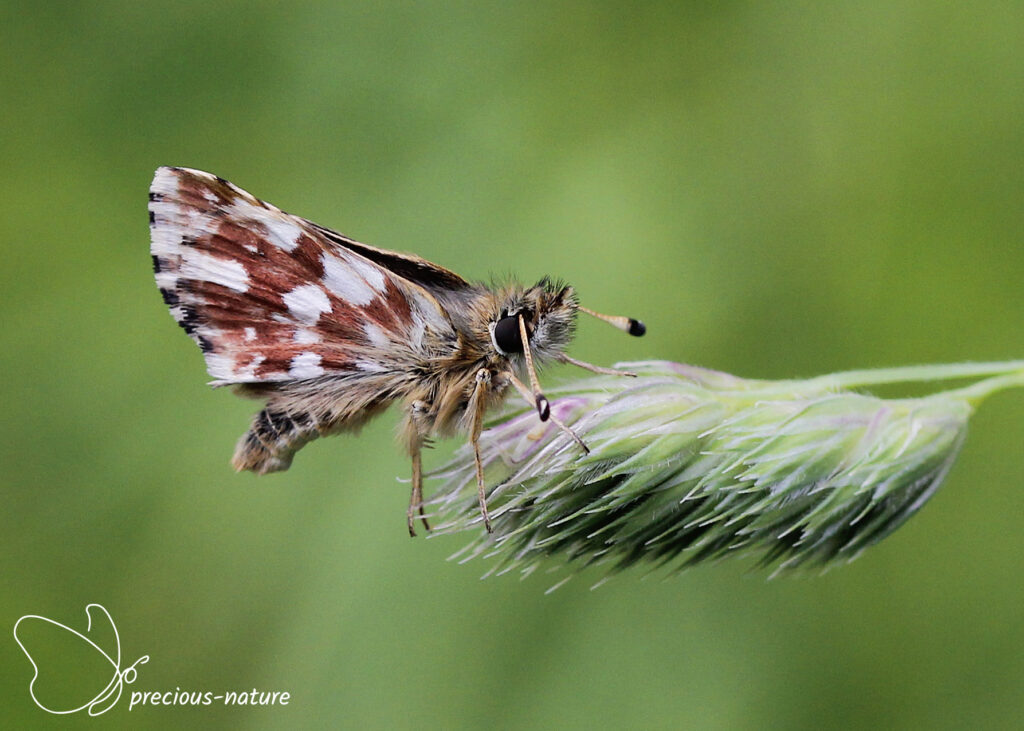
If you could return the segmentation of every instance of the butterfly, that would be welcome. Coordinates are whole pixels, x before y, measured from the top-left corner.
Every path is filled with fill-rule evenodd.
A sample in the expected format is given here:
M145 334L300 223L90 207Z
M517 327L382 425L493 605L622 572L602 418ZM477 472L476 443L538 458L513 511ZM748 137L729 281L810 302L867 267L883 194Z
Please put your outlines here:
M266 402L235 449L233 467L262 474L288 469L296 450L317 437L356 430L395 401L404 409L399 438L412 460L412 491L406 520L412 536L417 515L429 530L423 504L421 451L434 438L466 432L475 451L478 497L484 526L492 531L478 443L486 412L500 403L511 388L535 407L541 421L551 421L586 451L586 445L553 414L537 378L537 365L553 360L600 373L632 374L575 360L566 353L580 312L597 317L632 335L644 335L646 325L632 318L602 315L580 305L573 287L546 277L530 287L513 283L491 286L469 282L453 272L417 256L372 247L282 210L209 173L180 167L161 167L156 171L149 194L152 263L158 287L175 320L201 348L213 386L232 385L238 394Z

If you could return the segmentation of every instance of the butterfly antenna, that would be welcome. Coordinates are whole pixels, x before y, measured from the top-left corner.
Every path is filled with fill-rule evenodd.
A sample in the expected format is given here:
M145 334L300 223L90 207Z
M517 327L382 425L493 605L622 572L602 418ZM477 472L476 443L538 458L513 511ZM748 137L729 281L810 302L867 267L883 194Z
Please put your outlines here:
M646 326L642 321L627 317L621 316L611 316L599 313L582 306L577 306L578 310L608 323L632 336L643 336L646 332Z
M550 413L549 418L558 428L569 436L585 453L589 454L590 450L586 443L568 426L557 417L554 413ZM512 371L506 371L504 374L518 391L527 403L531 403L532 393L519 379Z
M547 421L550 416L550 405L547 399L541 391L533 360L531 348L529 342L525 321L521 313L518 318L520 333L532 392L535 400L535 404L541 421Z

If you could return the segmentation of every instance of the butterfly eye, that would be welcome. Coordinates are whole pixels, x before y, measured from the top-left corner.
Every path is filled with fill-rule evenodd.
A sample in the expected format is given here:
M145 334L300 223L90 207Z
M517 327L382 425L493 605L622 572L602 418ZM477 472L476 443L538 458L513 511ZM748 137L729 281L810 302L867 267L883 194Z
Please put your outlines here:
M523 345L520 332L518 315L504 316L495 323L492 334L492 340L494 345L502 354L523 353Z

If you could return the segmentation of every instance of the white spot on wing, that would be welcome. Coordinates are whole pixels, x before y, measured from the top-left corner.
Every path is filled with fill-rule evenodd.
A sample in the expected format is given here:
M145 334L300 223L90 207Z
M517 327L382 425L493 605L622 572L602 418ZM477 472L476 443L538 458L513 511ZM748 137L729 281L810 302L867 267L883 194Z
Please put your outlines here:
M308 352L303 352L293 358L290 363L289 375L295 378L313 378L324 374L324 370L320 365L321 357L319 354Z
M378 292L383 292L385 289L385 277L380 268L357 255L353 255L348 258L350 266L374 289Z
M332 293L354 306L361 306L370 303L376 296L377 292L351 265L352 259L342 259L335 255L325 253L323 257L324 271L324 284ZM376 275L383 281L383 274L377 270Z
M182 233L181 229L168 223L165 218L157 217L155 224L151 229L151 253L166 259L178 255ZM151 203L151 210L157 206Z
M292 222L285 219L280 219L272 217L262 219L264 223L267 227L269 234L270 241L274 244L288 252L292 251L297 247L299 238L303 232L299 226Z
M231 217L241 221L250 221L263 225L267 231L267 240L274 245L288 252L292 252L297 246L299 237L303 234L303 229L286 215L268 204L262 205L254 198L239 190L238 196L229 208Z
M300 322L307 325L314 325L318 320L321 314L332 310L329 300L323 289L314 284L306 284L295 288L283 296L283 300L293 317Z
M207 281L224 286L239 292L247 291L249 284L248 274L244 266L236 260L224 259L211 255L193 248L182 247L181 251L182 263L179 270L181 278Z
M412 317L412 324L409 330L408 342L413 348L418 349L422 346L422 343L425 333L426 326L423 317L417 312L413 310Z
M164 196L177 193L179 177L177 172L169 167L161 167L156 170L150 189L154 193Z
M177 287L177 276L176 272L163 270L155 275L156 282L159 288L174 291Z
M319 343L321 339L320 335L316 332L307 328L297 328L293 337L294 342L301 344L312 344Z
M231 356L215 353L205 353L205 359L208 373L216 379L230 381L235 379L234 361Z
M254 327L244 327L244 338L245 342L253 342L256 338L256 331Z
M366 360L359 360L355 362L356 369L366 372L382 372L386 370L385 366L377 362Z
M368 322L363 324L363 330L366 337L371 344L382 349L387 348L392 344L391 341L380 327L373 323Z
M159 256L172 258L168 265L175 265L174 258L180 255L182 247L181 243L184 236L195 236L197 232L209 229L210 225L209 218L192 207L184 205L179 197L179 173L167 167L162 167L156 171L150 190L152 195L148 207L153 219L151 227L152 253Z

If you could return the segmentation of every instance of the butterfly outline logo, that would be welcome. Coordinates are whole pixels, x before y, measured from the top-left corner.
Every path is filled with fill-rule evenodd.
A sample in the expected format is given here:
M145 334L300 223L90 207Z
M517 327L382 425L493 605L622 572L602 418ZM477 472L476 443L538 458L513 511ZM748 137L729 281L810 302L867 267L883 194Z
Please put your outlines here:
M142 656L122 671L120 638L116 625L109 612L99 603L89 603L85 609L87 620L86 633L92 630L93 617L90 610L97 609L103 613L113 631L116 648L116 660L87 636L63 624L39 615L24 615L14 625L13 633L15 640L25 654L33 668L33 677L29 684L29 691L33 701L39 708L52 714L65 715L88 709L89 716L97 716L103 714L115 705L122 695L124 684L133 684L138 676L136 665L148 663L149 655ZM65 710L57 710L47 707L35 696L34 686L39 676L40 669L18 635L18 629L22 622L30 619L41 620L73 634L90 645L108 661L113 669L113 675L105 687L91 700L76 708Z

